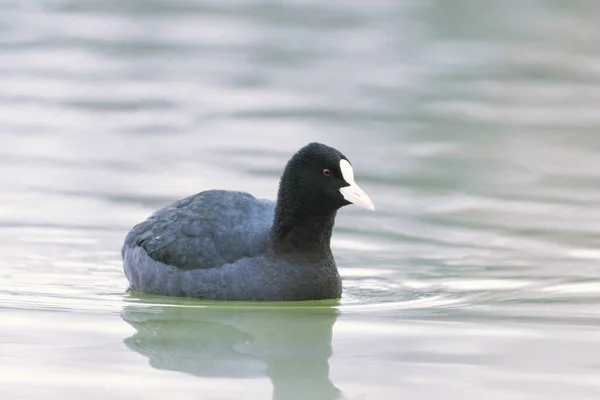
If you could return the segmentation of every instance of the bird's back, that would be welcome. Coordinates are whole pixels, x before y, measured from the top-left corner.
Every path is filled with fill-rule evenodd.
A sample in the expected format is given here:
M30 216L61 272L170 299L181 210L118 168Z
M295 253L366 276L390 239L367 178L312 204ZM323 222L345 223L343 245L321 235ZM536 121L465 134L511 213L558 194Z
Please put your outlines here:
M259 256L267 250L269 232L273 222L274 205L271 201L257 199L248 193L235 191L209 190L177 201L155 212L145 221L135 226L126 237L122 252L139 247L154 260L184 270L216 268L243 258Z

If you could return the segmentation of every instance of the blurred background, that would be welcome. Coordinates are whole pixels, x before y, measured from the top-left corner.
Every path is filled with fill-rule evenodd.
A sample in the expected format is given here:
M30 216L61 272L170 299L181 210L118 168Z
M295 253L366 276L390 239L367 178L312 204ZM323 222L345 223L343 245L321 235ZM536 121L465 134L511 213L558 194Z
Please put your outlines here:
M500 2L465 0L332 0L324 2L293 0L0 0L0 381L3 399L78 398L183 399L436 399L600 399L600 3L595 1L512 0ZM120 246L127 231L155 209L181 197L210 188L239 189L274 200L280 172L291 154L312 140L338 147L353 163L358 181L378 207L374 214L350 206L339 212L332 245L345 286L342 301L302 305L231 305L129 294L120 259Z

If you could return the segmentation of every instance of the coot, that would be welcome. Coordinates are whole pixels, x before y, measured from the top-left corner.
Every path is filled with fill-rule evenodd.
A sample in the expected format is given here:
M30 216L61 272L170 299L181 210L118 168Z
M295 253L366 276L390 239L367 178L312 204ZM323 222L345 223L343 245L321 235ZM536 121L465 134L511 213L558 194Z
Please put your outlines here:
M341 152L324 144L310 143L298 151L288 162L281 177L276 203L256 198L245 192L217 190L209 190L177 201L157 211L130 231L126 237L122 250L125 274L132 287L147 293L217 300L260 300L283 301L332 299L341 297L342 289L341 280L330 247L330 240L337 210L351 203L374 211L374 205L366 194L355 182L351 164Z

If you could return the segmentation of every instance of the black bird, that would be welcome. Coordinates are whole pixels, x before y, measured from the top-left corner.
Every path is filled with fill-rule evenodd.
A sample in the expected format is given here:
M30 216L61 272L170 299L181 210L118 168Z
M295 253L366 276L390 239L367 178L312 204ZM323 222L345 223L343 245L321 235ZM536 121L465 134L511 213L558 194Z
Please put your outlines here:
M147 293L218 300L312 300L340 298L342 291L341 280L330 247L330 241L337 209L352 203L374 211L374 205L364 191L355 183L353 170L347 158L338 150L320 143L311 143L301 149L289 160L282 174L276 204L268 200L258 199L245 192L217 190L209 190L177 201L157 211L145 221L135 226L127 235L122 250L125 273L132 287Z

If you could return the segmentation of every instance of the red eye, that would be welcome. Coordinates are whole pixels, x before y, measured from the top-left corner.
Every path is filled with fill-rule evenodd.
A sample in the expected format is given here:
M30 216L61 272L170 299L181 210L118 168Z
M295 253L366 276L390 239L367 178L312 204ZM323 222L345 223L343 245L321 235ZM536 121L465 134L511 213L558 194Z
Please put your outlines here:
M327 177L330 177L332 174L330 170L328 169L324 169L323 171L323 175Z

